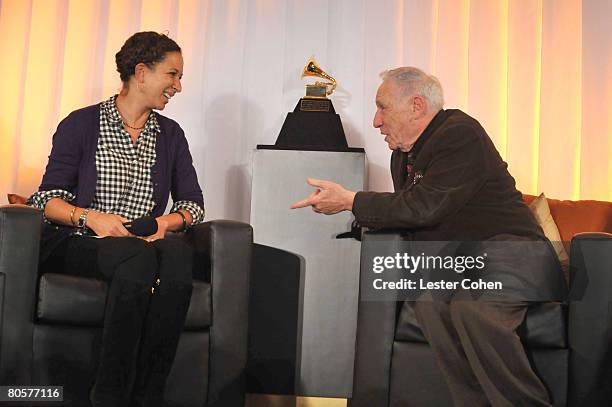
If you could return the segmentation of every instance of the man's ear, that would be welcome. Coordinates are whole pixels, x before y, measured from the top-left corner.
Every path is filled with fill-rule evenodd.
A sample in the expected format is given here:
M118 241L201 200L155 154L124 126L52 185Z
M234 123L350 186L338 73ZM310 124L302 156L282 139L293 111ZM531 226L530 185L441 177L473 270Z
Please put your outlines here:
M413 112L418 116L416 117L421 117L427 114L428 108L427 102L424 97L420 96L421 95L416 95L413 99L413 107L412 105Z

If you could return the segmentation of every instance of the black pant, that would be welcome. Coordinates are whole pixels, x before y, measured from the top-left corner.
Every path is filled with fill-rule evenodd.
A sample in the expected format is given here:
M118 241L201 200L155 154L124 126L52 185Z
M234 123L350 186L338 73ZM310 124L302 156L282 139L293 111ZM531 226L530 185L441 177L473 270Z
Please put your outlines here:
M165 383L175 356L176 350L187 312L192 290L192 248L187 244L177 239L162 239L151 243L135 238L117 238L111 237L99 239L90 237L71 236L53 251L50 257L41 267L42 272L50 271L105 280L109 283L106 305L101 354L92 397L94 406L155 406L162 405Z

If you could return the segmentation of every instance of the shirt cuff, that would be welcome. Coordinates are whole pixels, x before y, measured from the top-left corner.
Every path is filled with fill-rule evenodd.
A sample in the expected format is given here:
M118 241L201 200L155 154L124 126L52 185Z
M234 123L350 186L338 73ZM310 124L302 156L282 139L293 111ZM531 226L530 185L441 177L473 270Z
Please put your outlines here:
M54 190L43 191L39 191L35 193L27 200L26 204L30 205L44 212L45 207L49 200L55 198L59 198L67 202L70 202L76 199L75 195L67 191L59 189L52 189Z
M203 223L205 214L204 208L199 206L198 204L192 201L185 200L183 201L178 201L174 203L170 211L170 213L176 212L180 209L186 210L191 216L192 220L191 227L198 224Z
M59 189L55 189L53 190L43 191L39 191L35 193L26 201L26 205L29 205L42 211L43 213L43 221L46 223L52 223L44 214L45 207L49 200L55 198L59 198L67 202L75 201L76 197L75 195L67 191Z

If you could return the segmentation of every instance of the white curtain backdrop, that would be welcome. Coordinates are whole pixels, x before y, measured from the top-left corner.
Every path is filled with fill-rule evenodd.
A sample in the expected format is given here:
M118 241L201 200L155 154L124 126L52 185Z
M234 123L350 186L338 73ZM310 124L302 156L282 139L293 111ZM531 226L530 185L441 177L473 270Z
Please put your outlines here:
M114 55L131 33L147 29L170 34L184 49L185 69L182 93L173 99L163 113L179 121L187 135L207 206L207 218L249 219L251 160L256 144L274 144L286 114L305 93L301 72L309 55L315 55L321 67L338 80L338 90L330 97L342 119L349 145L367 149L370 190L392 190L388 168L390 153L378 131L372 128L374 100L381 70L410 64L437 75L445 89L446 107L463 109L481 122L508 163L520 189L527 194L543 192L555 198L612 200L612 3L608 0L213 0L0 0L0 90L0 192L16 192L29 195L38 185L45 166L53 132L59 120L74 109L103 100L119 90L119 78L114 66Z

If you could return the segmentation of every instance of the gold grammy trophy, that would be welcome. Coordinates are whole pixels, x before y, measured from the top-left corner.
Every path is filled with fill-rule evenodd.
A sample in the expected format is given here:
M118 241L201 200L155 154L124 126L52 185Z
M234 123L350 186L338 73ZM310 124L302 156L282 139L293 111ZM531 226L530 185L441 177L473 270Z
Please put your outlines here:
M320 82L318 81L313 84L306 84L306 94L305 98L301 100L300 106L300 110L305 111L321 111L330 112L331 102L327 97L335 91L337 84L336 80L322 69L319 66L313 56L311 56L303 70L302 78L309 77L316 77L325 79L330 82Z
M313 84L306 84L306 97L315 98L326 98L326 96L330 95L335 91L337 83L335 79L320 68L314 58L311 56L303 70L302 78L312 76L326 79L331 82L316 82ZM329 86L331 89L327 90Z
M348 151L349 149L339 115L335 111L331 100L327 97L335 91L337 83L333 77L320 68L315 59L311 56L303 70L302 77L315 77L325 79L325 82L318 81L313 84L306 84L306 96L300 99L293 112L288 113L275 144L275 148L302 150L331 151Z

